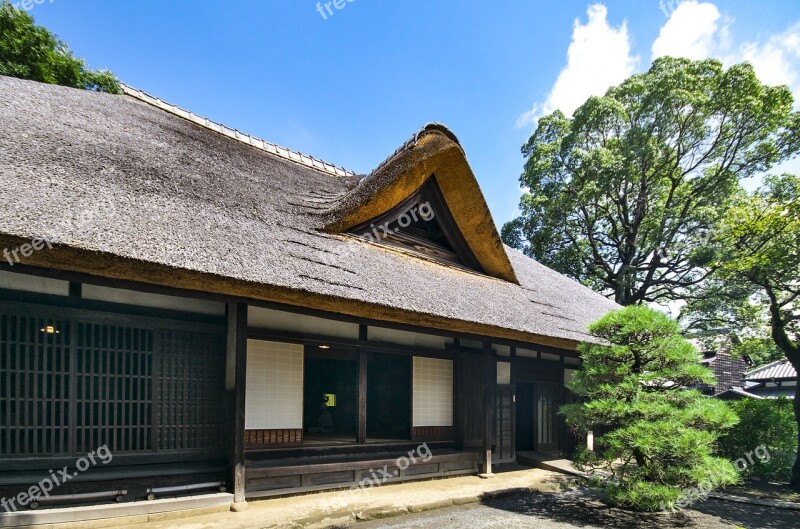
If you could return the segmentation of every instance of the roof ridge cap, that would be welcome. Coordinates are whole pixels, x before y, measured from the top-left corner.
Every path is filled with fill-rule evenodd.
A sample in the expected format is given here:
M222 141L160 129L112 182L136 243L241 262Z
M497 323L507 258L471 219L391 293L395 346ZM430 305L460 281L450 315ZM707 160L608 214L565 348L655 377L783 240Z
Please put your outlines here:
M325 161L253 136L209 119L158 98L124 83L120 83L124 94L201 126L235 140L249 145L283 159L294 162L319 171L336 176L356 176L356 173Z
M423 134L434 131L440 132L460 146L460 142L454 133L445 125L439 122L429 122L413 133L410 138L404 142L367 174L359 180L359 184L367 180L391 161L397 155L415 145Z

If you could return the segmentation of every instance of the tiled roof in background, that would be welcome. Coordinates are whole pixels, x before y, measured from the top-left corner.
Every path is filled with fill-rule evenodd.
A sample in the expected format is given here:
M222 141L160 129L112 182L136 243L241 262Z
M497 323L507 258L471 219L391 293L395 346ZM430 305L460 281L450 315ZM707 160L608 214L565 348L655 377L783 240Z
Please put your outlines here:
M760 380L797 378L797 373L793 366L786 360L781 360L766 365L747 372L746 375L746 380Z

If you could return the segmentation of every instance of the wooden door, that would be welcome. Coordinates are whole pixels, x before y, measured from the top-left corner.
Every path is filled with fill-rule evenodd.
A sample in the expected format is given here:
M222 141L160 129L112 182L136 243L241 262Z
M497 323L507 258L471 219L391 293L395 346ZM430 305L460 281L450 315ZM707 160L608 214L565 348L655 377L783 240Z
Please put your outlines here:
M534 385L534 431L535 449L540 452L554 452L558 451L558 426L557 413L560 401L559 394L559 386L557 383L539 382Z
M484 402L481 380L485 373L483 360L479 355L463 354L456 357L455 370L455 406L456 410L455 423L455 448L461 450L476 450L482 447L484 431L484 419L483 412Z
M498 385L496 393L496 412L495 416L496 422L495 426L496 430L496 446L493 455L493 461L497 463L514 462L516 457L515 452L515 386L511 385Z

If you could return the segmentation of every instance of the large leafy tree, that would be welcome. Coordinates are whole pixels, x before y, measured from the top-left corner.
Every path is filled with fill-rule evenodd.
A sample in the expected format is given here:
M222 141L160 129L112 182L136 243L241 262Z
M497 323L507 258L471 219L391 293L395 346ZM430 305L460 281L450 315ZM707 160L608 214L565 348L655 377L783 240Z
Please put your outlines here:
M88 69L84 61L74 56L65 43L43 27L36 25L33 18L23 10L15 8L7 1L3 0L0 4L0 75L9 76L84 89L113 93L121 93L120 83L111 72L103 70L96 71Z
M737 418L724 401L706 398L697 390L684 388L699 383L713 383L714 377L708 368L699 364L700 356L696 349L679 334L678 324L662 313L643 306L630 306L609 314L591 326L590 331L599 341L581 345L583 366L568 385L584 402L564 406L562 410L569 424L580 431L593 429L605 432L596 439L596 452L583 451L575 461L580 469L606 470L605 479L599 482L611 504L642 510L655 510L669 506L680 499L683 491L692 488L708 489L735 482L739 477L730 461L712 456L718 436L736 423Z
M800 374L800 177L793 175L767 177L763 187L751 195L741 197L730 209L714 237L722 251L718 254L714 279L690 303L684 315L690 325L701 328L726 324L748 331L756 340L766 335ZM800 458L792 470L792 484L800 489ZM795 398L794 409L796 419L800 427L800 398Z
M746 62L725 70L718 61L661 58L645 73L635 75L600 97L591 97L569 118L559 111L541 118L533 135L521 149L527 161L520 182L526 190L520 203L521 215L502 228L504 241L547 265L609 295L622 305L678 299L708 277L715 254L706 234L722 216L740 189L740 180L762 172L795 153L800 145L800 114L792 112L793 98L788 88L764 86Z

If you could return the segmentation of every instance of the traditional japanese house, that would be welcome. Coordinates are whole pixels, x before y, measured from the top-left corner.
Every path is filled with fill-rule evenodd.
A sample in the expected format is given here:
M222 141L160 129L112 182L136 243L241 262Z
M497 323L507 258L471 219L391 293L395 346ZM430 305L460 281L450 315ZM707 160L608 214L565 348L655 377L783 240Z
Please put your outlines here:
M565 397L564 381L580 366L576 346L589 338L586 326L617 305L503 244L457 136L441 124L426 125L369 174L357 174L220 125L130 87L124 95L109 95L0 77L0 277L0 497L12 498L66 465L75 477L38 500L39 508L70 503L139 500L224 487L236 502L294 492L346 487L386 464L395 481L491 471L491 463L513 462L516 450L562 451L567 435L555 411ZM75 470L76 461L105 445L114 459ZM425 443L432 457L398 467L397 458Z
M754 369L747 372L745 376L745 386L748 392L762 398L776 398L783 397L791 399L796 398L798 377L796 371L789 361L784 359L767 364Z

